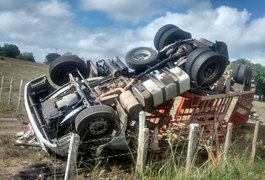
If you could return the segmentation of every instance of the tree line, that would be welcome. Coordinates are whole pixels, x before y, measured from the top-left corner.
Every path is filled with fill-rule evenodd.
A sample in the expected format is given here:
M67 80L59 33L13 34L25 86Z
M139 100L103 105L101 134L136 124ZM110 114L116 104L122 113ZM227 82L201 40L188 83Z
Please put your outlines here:
M4 44L2 47L0 44L0 56L8 57L13 58L14 58L27 61L35 62L35 60L34 56L32 52L21 52L18 46L14 44ZM60 54L56 53L49 53L46 55L46 59L44 61L45 64L49 64L50 63L55 59L61 56ZM63 54L63 56L70 55L73 53L67 52Z
M22 52L22 54L17 45L11 44L5 44L2 46L0 46L0 56L10 57L11 58L15 58L28 61L35 62L35 59L32 52Z

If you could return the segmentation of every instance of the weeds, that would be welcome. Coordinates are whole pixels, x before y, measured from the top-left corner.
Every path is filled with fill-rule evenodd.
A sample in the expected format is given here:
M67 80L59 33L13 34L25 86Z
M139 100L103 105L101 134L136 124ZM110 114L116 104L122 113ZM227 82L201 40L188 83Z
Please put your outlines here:
M265 162L261 160L256 163L254 168L250 165L249 160L250 154L239 154L228 157L226 163L220 159L218 160L221 162L216 165L209 161L207 161L201 166L196 166L189 174L185 174L185 161L181 161L181 163L175 163L180 161L181 157L176 156L176 152L173 156L172 154L168 158L158 163L155 161L150 161L145 171L144 177L147 179L163 179L161 180L180 179L213 179L221 180L230 179L260 179L262 173L264 174L263 170ZM200 156L200 154L197 155ZM172 158L175 157L175 159Z
M9 114L13 113L15 109L13 105L11 104L12 105L7 105L7 103L1 102L0 103L0 113L3 114Z

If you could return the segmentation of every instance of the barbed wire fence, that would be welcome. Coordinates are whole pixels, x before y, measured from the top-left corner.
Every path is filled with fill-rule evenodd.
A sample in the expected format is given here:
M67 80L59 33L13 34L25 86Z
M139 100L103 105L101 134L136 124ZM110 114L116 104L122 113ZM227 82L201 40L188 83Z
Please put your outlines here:
M24 107L22 103L22 100L24 96L23 94L23 90L25 85L25 81L22 79L17 77L0 75L0 103L2 104L1 108L3 108L3 106L7 107L7 109L10 109L15 112L22 112L24 111Z
M131 147L127 147L131 150L124 153L119 153L110 155L106 155L94 156L93 158L80 160L76 163L79 164L83 164L81 165L85 168L80 168L76 170L80 172L85 172L89 173L89 172L88 170L87 172L85 167L91 164L98 164L96 163L106 164L106 162L112 161L114 160L118 162L118 160L123 159L126 157L132 160L129 162L128 160L127 164L123 164L123 167L119 167L119 170L114 169L116 170L107 171L106 169L106 173L111 174L128 173L134 176L135 172L134 162L133 158L136 159L137 154L137 150L138 149L133 146ZM20 171L17 175L12 174L2 174L2 176L6 176L25 177L45 177L64 177L67 167L66 169L66 165L65 162L58 165L54 165L39 167L34 167L30 168L30 167L25 170ZM85 141L81 143L92 144L98 142L109 140L109 138L103 138L95 140L87 141ZM179 144L176 144L172 145L168 144L168 146L162 147L161 148L162 151L168 150L172 150L174 148L179 146ZM160 163L161 167L164 162L165 164L165 160L164 159L159 161L156 160L153 164L159 165ZM135 135L130 137L130 138L137 139L138 137L139 136ZM147 150L149 153L152 152L152 149L148 147ZM78 177L79 173L75 175Z

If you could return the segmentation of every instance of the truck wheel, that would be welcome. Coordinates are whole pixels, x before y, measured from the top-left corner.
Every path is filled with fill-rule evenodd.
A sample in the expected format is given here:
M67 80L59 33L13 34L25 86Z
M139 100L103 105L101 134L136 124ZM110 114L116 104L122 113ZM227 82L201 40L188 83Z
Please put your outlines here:
M240 67L240 65L239 64L235 64L233 67L232 72L232 76L235 82L239 81L238 80L237 77L238 79L238 74Z
M158 37L156 38L154 43L157 45L156 49L159 50L163 49L166 46L179 40L187 39L191 38L191 34L188 32L184 31L176 26L175 27L169 26L167 26L172 28L169 28L162 29L163 27L161 28L163 33L161 33L161 36L158 30L157 36L160 35L159 39Z
M143 71L149 67L153 65L157 62L158 58L158 54L154 49L146 47L136 47L138 48L131 49L131 50L127 52L125 59L126 63L130 68L135 70L138 71Z
M252 74L250 67L246 65L239 65L239 67L236 79L234 80L238 83L242 84L246 86L249 86L251 82Z
M193 51L192 51L188 57L185 67L186 71L190 76L190 77L195 83L197 85L201 87L206 87L212 84L218 80L221 77L225 70L227 63L227 59L223 56L219 54L214 52L208 48L198 48Z
M62 56L56 59L50 63L49 68L49 72L50 78L54 84L61 86L69 81L69 77L68 74L72 72L73 76L77 76L79 77L78 73L76 71L77 68L81 74L86 78L89 76L89 71L86 66L86 64L83 60L76 56L72 55L70 56Z
M159 29L155 35L154 40L154 45L157 50L159 50L159 43L160 39L164 33L170 29L173 29L178 27L172 24L168 24L166 25L165 25Z
M105 105L96 105L87 108L80 112L77 116L75 120L75 128L77 132L80 136L81 141L91 141L92 144L103 144L111 140L112 134L115 129L116 133L120 131L118 117L115 111L112 107Z

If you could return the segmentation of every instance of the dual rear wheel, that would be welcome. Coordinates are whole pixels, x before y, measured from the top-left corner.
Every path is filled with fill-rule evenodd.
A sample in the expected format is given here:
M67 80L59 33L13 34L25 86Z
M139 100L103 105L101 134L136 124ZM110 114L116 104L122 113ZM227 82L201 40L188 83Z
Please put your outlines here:
M232 78L233 76L234 81L240 84L243 84L245 86L250 86L251 82L252 74L252 72L249 66L245 65L235 64L233 67L232 74Z

